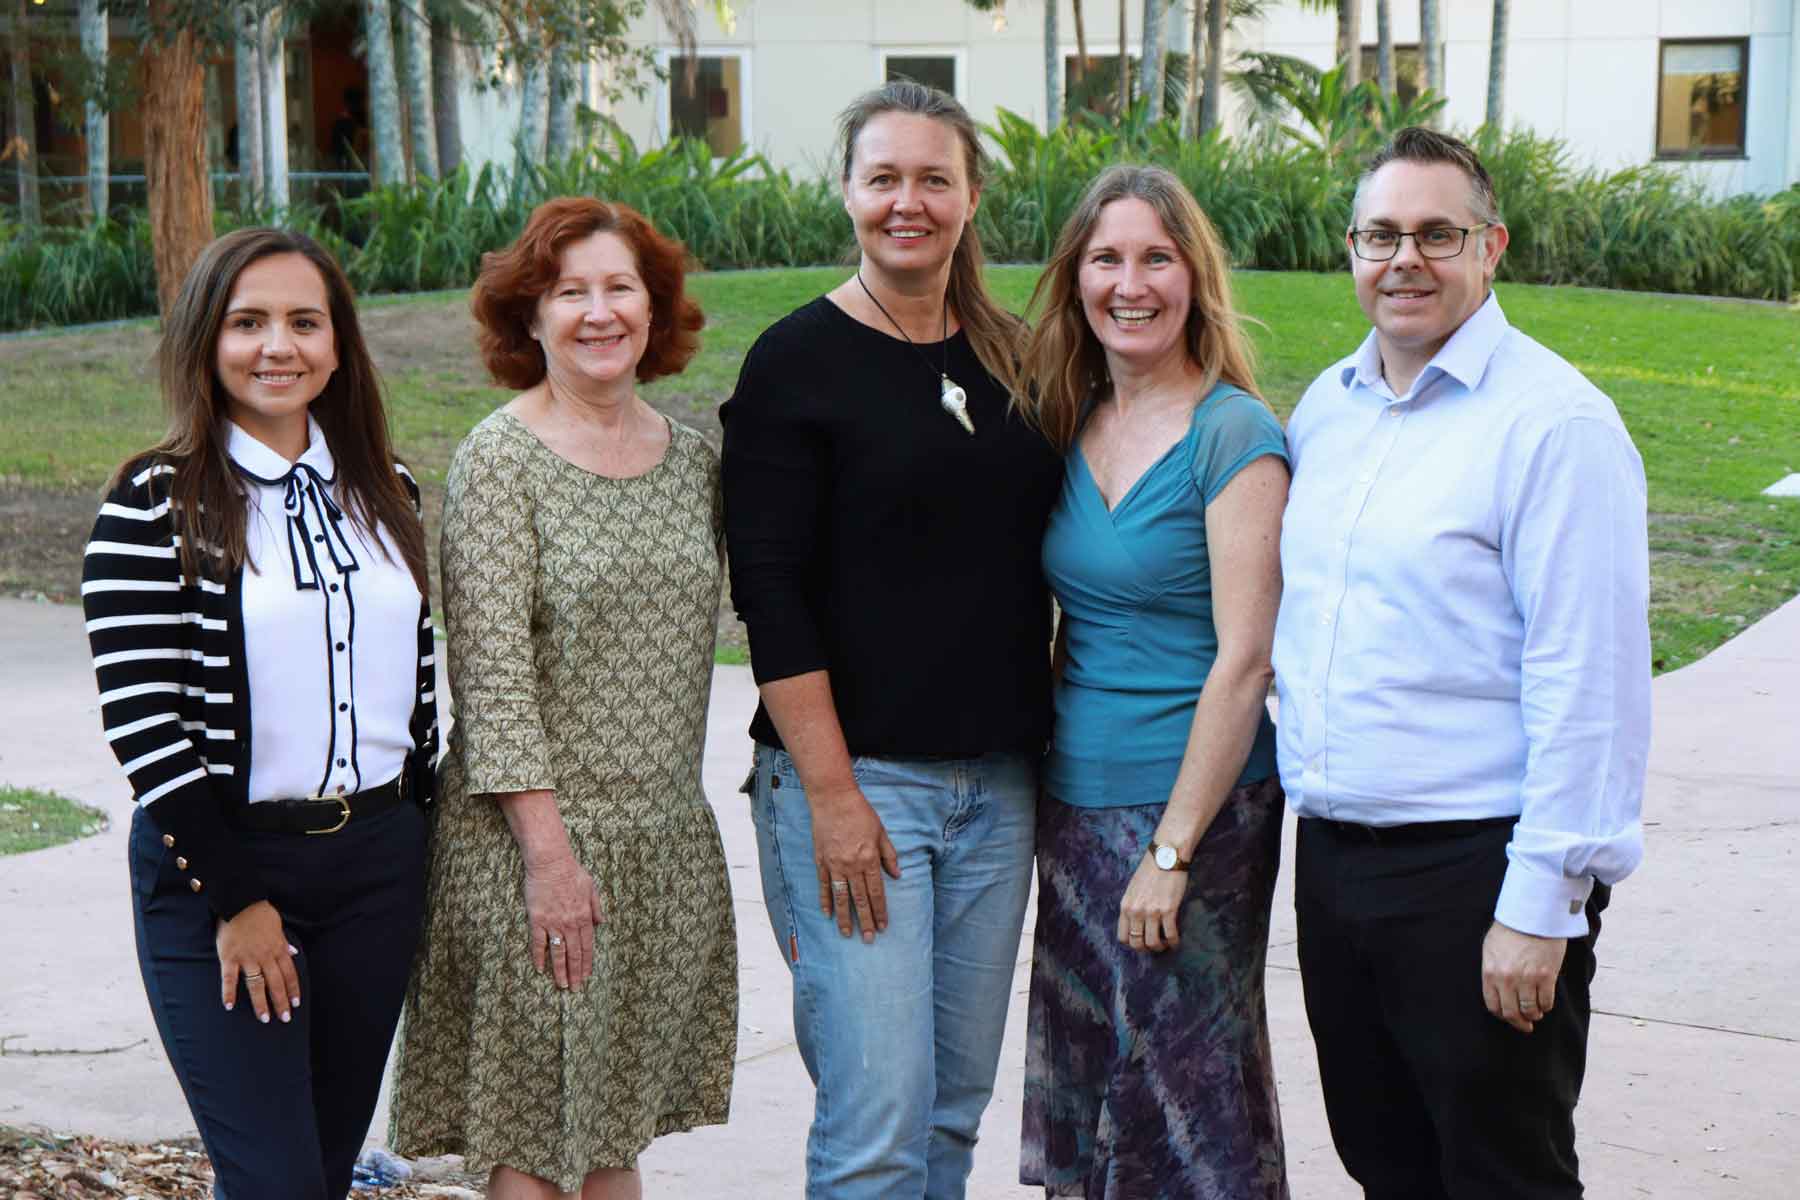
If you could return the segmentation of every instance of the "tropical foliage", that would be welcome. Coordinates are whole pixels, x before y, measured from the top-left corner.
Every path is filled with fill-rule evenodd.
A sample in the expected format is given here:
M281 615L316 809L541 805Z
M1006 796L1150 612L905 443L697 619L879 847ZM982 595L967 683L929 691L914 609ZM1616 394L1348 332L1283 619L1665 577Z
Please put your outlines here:
M704 143L682 141L644 150L615 125L601 125L582 148L559 163L521 163L514 171L457 169L441 180L394 184L325 207L291 209L287 221L330 244L364 292L400 292L467 285L484 253L513 239L536 203L562 193L598 195L630 203L687 245L697 261L711 270L842 262L851 244L850 227L831 183L778 171L752 152L715 160ZM1290 79L1284 119L1267 138L1182 137L1178 119L1153 120L1143 100L1118 121L1087 113L1048 133L1004 109L987 133L995 161L977 218L985 248L994 261L1042 262L1087 183L1108 163L1124 160L1158 162L1178 174L1218 225L1237 265L1261 269L1329 271L1345 267L1343 243L1359 160L1393 128L1434 116L1442 103L1428 94L1408 107L1382 95L1372 83L1349 88L1325 71L1314 88ZM1508 280L1781 299L1800 294L1800 186L1775 196L1714 200L1677 171L1651 166L1604 172L1578 166L1557 139L1483 129L1476 134L1513 236L1501 273ZM145 218L134 216L73 230L0 226L0 328L69 324L156 312L151 238ZM259 219L257 214L223 210L213 221L218 232Z

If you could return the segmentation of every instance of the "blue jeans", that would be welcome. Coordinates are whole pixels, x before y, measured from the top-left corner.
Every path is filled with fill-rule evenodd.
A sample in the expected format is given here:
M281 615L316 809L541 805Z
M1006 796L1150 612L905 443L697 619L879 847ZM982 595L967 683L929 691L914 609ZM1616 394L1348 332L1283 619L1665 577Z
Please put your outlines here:
M947 1200L963 1197L981 1117L995 1079L1032 872L1037 764L1025 755L992 755L956 761L855 758L852 771L899 853L901 879L884 878L890 923L871 945L839 933L835 920L820 911L809 805L789 754L758 745L752 800L764 893L773 932L793 975L794 1022L798 1046L817 1093L808 1144L806 1196L811 1200Z

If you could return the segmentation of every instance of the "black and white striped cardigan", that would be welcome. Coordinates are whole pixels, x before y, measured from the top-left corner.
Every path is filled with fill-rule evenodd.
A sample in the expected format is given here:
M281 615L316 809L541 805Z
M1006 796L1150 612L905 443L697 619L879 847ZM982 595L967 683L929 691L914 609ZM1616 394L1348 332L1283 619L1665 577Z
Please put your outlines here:
M191 585L182 581L169 495L174 465L150 457L131 464L102 506L85 553L81 594L96 672L104 731L130 782L136 801L176 852L178 866L224 920L267 896L264 884L247 861L227 818L235 807L247 803L252 737L242 609L242 569L224 581L203 576ZM410 724L415 748L408 765L415 800L429 803L438 744L435 692L435 647L427 596L420 606L416 700ZM417 506L419 493L415 480L395 464Z

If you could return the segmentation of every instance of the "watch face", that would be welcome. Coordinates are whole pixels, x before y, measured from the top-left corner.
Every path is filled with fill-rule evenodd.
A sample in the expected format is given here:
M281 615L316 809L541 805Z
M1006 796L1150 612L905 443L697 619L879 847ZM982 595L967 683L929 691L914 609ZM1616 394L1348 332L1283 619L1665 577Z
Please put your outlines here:
M1159 845L1155 851L1155 862L1159 868L1166 871L1174 869L1178 861L1175 847L1168 845Z

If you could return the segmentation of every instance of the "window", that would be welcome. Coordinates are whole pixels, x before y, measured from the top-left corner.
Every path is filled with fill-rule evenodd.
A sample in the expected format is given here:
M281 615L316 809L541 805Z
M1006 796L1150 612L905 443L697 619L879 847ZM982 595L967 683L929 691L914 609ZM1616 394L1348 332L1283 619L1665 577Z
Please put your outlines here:
M957 60L954 55L893 53L884 56L884 81L909 80L935 88L952 96L957 96Z
M706 141L714 157L727 157L743 148L747 140L747 95L745 62L737 55L700 54L696 59L672 54L668 60L669 128L672 136L694 138ZM690 78L690 63L695 67Z
M1426 88L1423 59L1418 45L1395 44L1393 48L1396 97L1401 104L1410 104ZM1378 46L1364 45L1361 54L1361 79L1379 81Z
M1657 119L1656 152L1659 157L1742 157L1746 146L1747 39L1703 41L1664 40L1661 45Z

